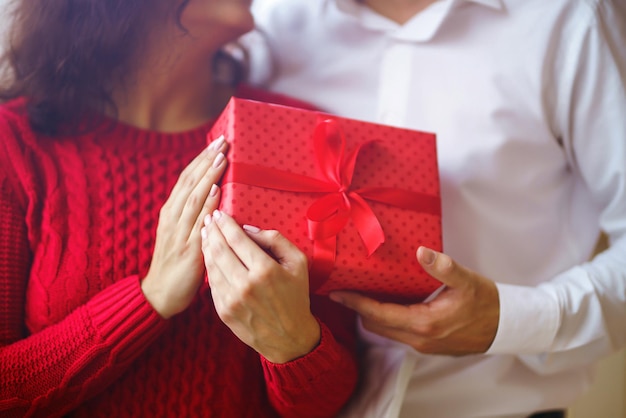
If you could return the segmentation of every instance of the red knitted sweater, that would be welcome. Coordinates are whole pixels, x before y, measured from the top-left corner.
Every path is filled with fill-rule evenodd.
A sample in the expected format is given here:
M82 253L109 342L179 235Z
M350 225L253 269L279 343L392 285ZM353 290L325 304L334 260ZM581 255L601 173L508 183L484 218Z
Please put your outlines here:
M184 312L167 321L162 319L145 299L139 285L150 264L159 210L184 167L203 149L210 124L184 133L164 134L146 131L121 124L80 137L45 138L33 133L18 101L0 107L0 416L151 417L289 417L334 416L350 394L356 382L353 317L328 300L312 298L313 309L322 324L322 343L310 354L283 365L271 364L237 339L217 317L207 286L201 289L194 303Z

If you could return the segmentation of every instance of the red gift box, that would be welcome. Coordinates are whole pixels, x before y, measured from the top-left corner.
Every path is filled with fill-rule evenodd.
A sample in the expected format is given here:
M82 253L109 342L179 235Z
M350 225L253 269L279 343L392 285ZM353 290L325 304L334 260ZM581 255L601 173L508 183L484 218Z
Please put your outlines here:
M422 300L442 285L428 275L416 260L416 249L421 245L441 251L441 215L435 135L348 119L317 112L234 98L229 103L208 134L209 141L223 135L229 143L229 165L221 185L222 195L220 209L232 215L240 224L251 224L261 228L278 230L308 255L310 262L310 287L315 293L326 294L333 290L355 290L381 300L407 303Z

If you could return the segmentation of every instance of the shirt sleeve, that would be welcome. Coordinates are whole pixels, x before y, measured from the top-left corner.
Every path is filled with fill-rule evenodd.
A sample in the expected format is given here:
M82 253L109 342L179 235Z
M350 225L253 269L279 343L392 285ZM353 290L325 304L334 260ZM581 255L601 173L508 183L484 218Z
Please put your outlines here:
M581 365L588 365L626 345L626 329L623 322L626 317L626 122L626 45L625 16L608 2L597 2L587 25L581 22L579 26L585 29L568 38L568 44L563 46L553 79L556 105L555 122L570 163L572 175L577 176L597 210L599 227L609 236L610 247L589 262L572 268L536 287L527 287L499 284L501 315L497 336L488 353L524 354L520 358L536 370L547 373Z
M356 347L356 318L354 314L324 297L314 296L312 302L312 310L316 314L321 327L321 339L319 345L309 354L284 364L274 364L261 357L270 401L281 417L305 418L310 417L336 417L338 412L348 400L356 385L358 374Z
M28 334L25 322L25 298L32 256L30 249L23 196L17 193L16 178L9 170L11 158L7 158L12 142L6 138L7 129L0 125L4 149L0 148L0 269L0 416L61 416L104 388L126 370L133 359L141 353L164 329L165 323L144 298L138 277L129 277L104 290L60 322L34 334Z

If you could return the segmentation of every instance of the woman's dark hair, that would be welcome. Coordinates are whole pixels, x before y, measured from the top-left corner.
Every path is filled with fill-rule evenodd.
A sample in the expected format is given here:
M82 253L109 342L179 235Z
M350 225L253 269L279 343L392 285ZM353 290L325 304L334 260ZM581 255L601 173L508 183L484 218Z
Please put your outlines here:
M111 96L112 88L130 68L157 18L173 0L19 0L14 6L13 23L9 36L10 44L4 60L10 75L8 85L0 89L0 100L8 100L25 96L28 115L31 125L36 131L50 135L56 134L61 126L76 129L88 114L99 114L109 109L115 111ZM190 0L180 0L176 10L178 22L183 9Z

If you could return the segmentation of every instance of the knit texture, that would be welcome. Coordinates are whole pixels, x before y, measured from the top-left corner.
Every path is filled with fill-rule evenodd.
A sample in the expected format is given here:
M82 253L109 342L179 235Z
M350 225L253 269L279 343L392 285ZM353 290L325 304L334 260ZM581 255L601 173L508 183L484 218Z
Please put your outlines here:
M313 296L312 307L322 326L322 343L310 354L283 365L271 364L237 339L216 315L208 286L202 287L194 303L184 312L165 322L144 298L139 282L147 272L152 254L159 211L183 168L205 147L209 124L184 133L160 134L117 123L87 135L50 139L32 133L19 100L0 107L0 416L145 417L299 417L334 416L351 393L357 376L354 354L354 318L335 303ZM298 103L256 92L251 97L287 104Z

